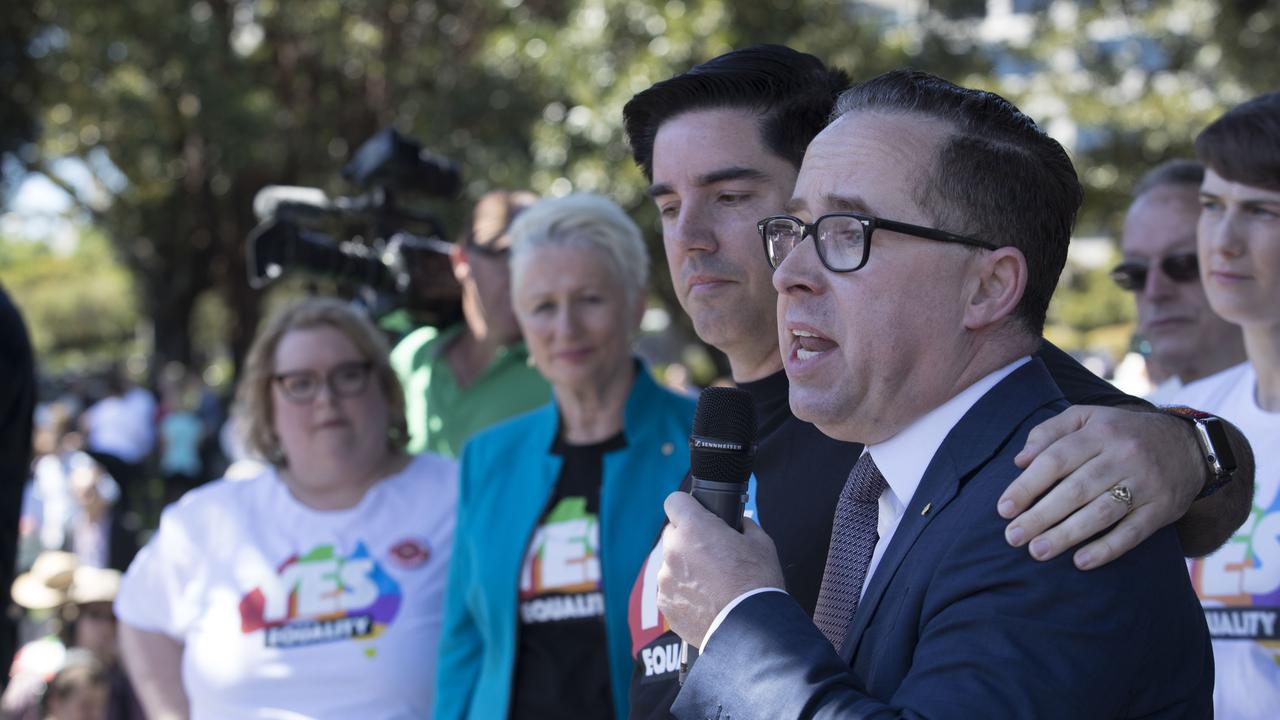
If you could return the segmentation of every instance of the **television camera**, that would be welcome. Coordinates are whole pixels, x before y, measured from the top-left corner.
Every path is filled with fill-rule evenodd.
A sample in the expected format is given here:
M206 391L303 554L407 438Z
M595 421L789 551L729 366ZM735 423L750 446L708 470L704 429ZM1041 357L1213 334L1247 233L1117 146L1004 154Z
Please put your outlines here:
M375 318L397 309L406 309L417 323L443 327L461 319L461 290L453 276L448 257L449 248L441 222L433 214L404 208L397 201L401 193L447 198L457 196L461 175L455 164L441 156L422 149L419 144L388 127L360 145L340 174L363 191L358 195L330 197L322 189L296 186L266 186L254 197L254 212L260 222L247 236L248 281L253 288L261 288L292 272L334 280L353 291Z

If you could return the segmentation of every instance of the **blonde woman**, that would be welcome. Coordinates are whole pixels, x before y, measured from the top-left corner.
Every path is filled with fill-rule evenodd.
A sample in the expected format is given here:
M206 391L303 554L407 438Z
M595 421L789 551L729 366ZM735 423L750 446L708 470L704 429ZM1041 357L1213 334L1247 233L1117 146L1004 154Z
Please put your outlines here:
M433 669L454 520L456 471L453 462L428 453L414 458L403 451L406 436L402 388L388 365L386 341L364 317L335 299L312 299L284 310L269 321L250 349L238 398L247 425L248 445L266 462L261 472L246 480L220 480L192 491L164 512L159 530L128 570L116 602L124 661L149 718L423 718L433 703Z

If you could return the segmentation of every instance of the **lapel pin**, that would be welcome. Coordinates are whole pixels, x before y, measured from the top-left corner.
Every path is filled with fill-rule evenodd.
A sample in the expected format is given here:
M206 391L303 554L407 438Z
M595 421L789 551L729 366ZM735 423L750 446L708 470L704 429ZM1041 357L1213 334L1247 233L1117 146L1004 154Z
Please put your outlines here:
M931 503L927 503L924 507L921 512L921 516L927 516L931 510Z

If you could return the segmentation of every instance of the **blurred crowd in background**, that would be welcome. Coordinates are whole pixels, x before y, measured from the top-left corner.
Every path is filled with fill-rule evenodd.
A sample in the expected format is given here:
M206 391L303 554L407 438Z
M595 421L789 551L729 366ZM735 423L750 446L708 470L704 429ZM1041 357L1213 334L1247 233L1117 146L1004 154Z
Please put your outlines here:
M109 718L142 718L119 663L112 606L122 573L155 528L162 508L196 486L224 474L231 459L243 454L230 432L223 432L227 404L195 374L173 364L163 370L158 388L147 388L124 366L112 368L105 375L45 386L35 416L32 471L24 491L20 520L17 568L23 573L15 580L9 612L20 613L19 647L0 709L8 718L42 718L41 699L50 715L59 718L58 708L79 703L107 708Z
M63 194L54 209L0 216L0 277L21 306L41 361L29 476L24 479L10 616L19 631L0 716L24 719L142 718L140 695L125 675L117 630L186 635L115 614L125 571L182 496L217 479L283 478L295 497L308 480L277 437L251 451L254 421L233 410L234 381L256 372L258 395L298 414L382 397L392 428L361 469L397 478L408 453L458 458L469 436L508 417L569 396L592 380L555 375L550 341L525 349L507 288L513 204L490 219L482 212L495 187L527 187L520 208L545 198L599 192L649 250L639 290L615 278L603 296L643 306L598 335L629 343L609 361L617 416L628 391L667 395L643 384L650 374L679 396L728 380L729 364L682 313L681 279L665 272L649 174L628 162L621 107L642 88L726 50L758 41L790 41L870 78L882 69L905 66L942 69L958 83L1001 89L1071 148L1088 197L1044 336L1126 393L1164 401L1188 383L1245 361L1239 330L1217 319L1206 301L1194 252L1201 177L1157 176L1160 160L1192 156L1191 139L1225 108L1272 87L1259 73L1280 25L1258 2L1221 7L1189 0L1135 12L1129 3L1019 2L779 2L731 8L721 3L605 1L550 4L344 3L281 9L271 4L194 2L184 10L41 0L13 14L1 37L17 48L13 86L26 114L5 130L5 185ZM379 323L395 350L380 355L358 346L361 369L307 366L309 386L278 383L282 359L270 345L254 366L250 345L274 311L306 295L352 295L358 283L292 275L265 292L246 280L246 237L262 229L251 198L269 182L319 186L337 195L334 166L374 131L391 125L414 132L473 172L440 215L453 226L441 266L461 298L459 315L437 327L387 315ZM400 225L381 223L407 210L388 204L373 214L315 212L328 233L381 249ZM539 282L579 280L564 297L595 290L600 271L561 273L544 256ZM763 267L754 221L741 211L741 254ZM520 537L508 549L532 579L543 558ZM683 452L684 429L659 443L664 461ZM410 565L428 554L416 540L393 546ZM626 680L601 676L597 684L621 693ZM557 505L529 522L552 528ZM153 586L135 580L132 609ZM358 199L398 193L375 183ZM616 437L595 437L597 461ZM163 668L167 655L134 651ZM551 418L555 436L577 429ZM164 23L139 23L135 12L164 18ZM331 469L317 453L316 478ZM605 666L598 646L588 665ZM489 533L471 528L479 548Z

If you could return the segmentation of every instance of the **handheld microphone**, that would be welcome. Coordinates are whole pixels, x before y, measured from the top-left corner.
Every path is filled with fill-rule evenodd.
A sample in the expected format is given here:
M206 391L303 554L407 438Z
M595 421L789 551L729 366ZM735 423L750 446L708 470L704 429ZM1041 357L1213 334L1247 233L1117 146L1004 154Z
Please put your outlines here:
M742 520L756 447L757 425L753 403L750 394L738 388L710 387L702 391L696 408L689 442L690 452L691 495L701 504L736 530L742 533ZM681 640L679 682L683 684L699 652Z

